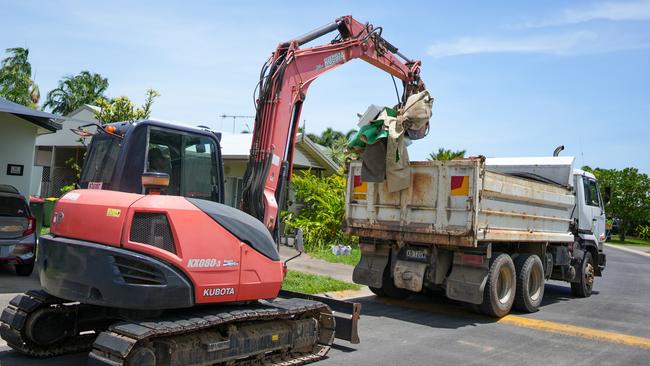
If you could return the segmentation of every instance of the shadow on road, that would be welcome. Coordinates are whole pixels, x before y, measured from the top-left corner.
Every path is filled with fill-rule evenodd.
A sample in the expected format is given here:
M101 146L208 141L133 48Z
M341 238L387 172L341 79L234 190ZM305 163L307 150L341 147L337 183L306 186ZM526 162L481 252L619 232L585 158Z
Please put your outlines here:
M40 284L37 273L37 268L35 268L31 276L18 276L15 272L14 266L4 263L0 263L0 294L6 294L21 293L33 289L40 289Z
M86 365L87 361L87 353L81 353L45 359L38 359L25 357L10 349L5 347L0 347L0 365L5 366L23 366L27 365L34 366L61 366Z
M361 315L381 317L385 317L437 328L455 329L465 327L493 323L499 319L482 315L478 310L477 306L445 298L444 293L434 293L427 296L423 295L413 295L406 300L398 300L372 296L354 299L362 304L362 310ZM544 299L540 308L540 312L545 307L556 303L579 300L572 296L570 286L546 283ZM513 310L512 314L526 314ZM594 290L593 295L599 294Z

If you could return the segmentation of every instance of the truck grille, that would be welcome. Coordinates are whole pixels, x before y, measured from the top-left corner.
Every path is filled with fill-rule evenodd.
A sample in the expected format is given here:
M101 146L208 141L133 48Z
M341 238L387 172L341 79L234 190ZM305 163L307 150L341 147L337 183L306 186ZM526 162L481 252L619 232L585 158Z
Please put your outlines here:
M123 257L115 256L115 265L124 281L129 284L142 285L164 285L166 282L164 276L155 268L142 262L129 259Z
M130 233L130 241L151 245L167 251L176 254L176 250L170 228L169 223L165 214L157 213L136 213L133 218Z

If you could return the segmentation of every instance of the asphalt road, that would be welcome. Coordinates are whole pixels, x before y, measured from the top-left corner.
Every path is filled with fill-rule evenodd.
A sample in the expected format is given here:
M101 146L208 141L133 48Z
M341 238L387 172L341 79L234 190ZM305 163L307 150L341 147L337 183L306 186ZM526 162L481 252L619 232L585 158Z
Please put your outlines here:
M429 365L438 364L479 365L483 364L536 365L650 365L650 277L646 274L650 266L650 258L607 248L608 264L604 277L596 279L595 292L589 299L573 299L567 284L556 282L547 283L544 303L539 312L532 314L512 314L498 321L478 315L468 307L437 296L429 297L419 296L406 301L383 300L373 296L359 299L363 306L360 328L361 344L353 345L343 342L336 344L327 358L317 365ZM21 357L8 349L0 347L0 366L24 365L45 366L71 365L85 365L85 355L74 355L45 360L34 360ZM8 282L16 278L0 268L0 292L11 288Z

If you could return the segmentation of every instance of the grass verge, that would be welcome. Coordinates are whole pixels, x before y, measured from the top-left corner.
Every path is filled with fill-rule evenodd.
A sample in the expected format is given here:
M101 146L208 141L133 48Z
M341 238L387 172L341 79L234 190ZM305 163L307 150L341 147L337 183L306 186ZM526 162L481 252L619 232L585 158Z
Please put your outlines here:
M631 237L627 237L625 241L621 241L617 239L612 238L611 240L607 242L609 244L620 245L641 246L646 247L650 247L650 241L638 238Z
M359 290L362 286L334 279L330 277L310 274L292 270L289 270L285 278L282 288L286 290L308 294L317 294L326 292L346 290Z
M38 235L45 235L50 233L50 228L48 227L42 227L40 231L40 234Z
M341 263L354 266L359 263L361 254L359 248L353 248L350 255L342 256L344 255L337 256L332 254L331 250L327 249L322 249L315 251L306 253L311 257L327 261L333 263Z

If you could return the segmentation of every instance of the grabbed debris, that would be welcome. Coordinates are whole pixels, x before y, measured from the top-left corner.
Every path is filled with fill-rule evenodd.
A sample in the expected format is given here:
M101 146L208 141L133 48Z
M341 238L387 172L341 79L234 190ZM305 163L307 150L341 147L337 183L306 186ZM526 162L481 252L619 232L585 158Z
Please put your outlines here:
M429 120L432 114L433 99L427 90L410 95L403 107L396 109L385 107L373 118L367 117L378 109L372 104L360 120L360 129L349 141L348 148L360 154L362 162L362 180L368 182L380 182L386 180L389 192L396 192L408 188L410 184L410 168L407 147L412 140L417 140L426 136L429 130Z

